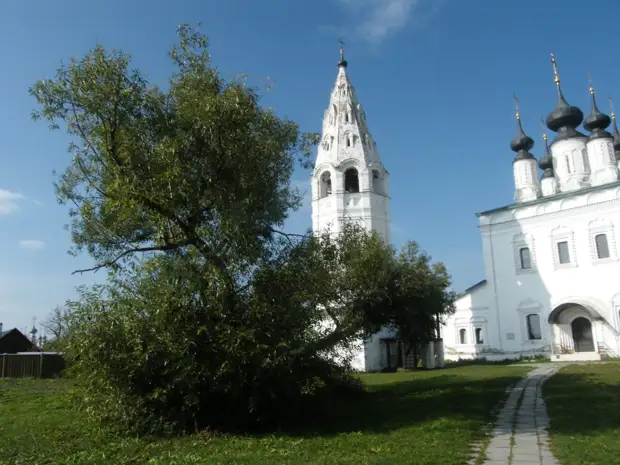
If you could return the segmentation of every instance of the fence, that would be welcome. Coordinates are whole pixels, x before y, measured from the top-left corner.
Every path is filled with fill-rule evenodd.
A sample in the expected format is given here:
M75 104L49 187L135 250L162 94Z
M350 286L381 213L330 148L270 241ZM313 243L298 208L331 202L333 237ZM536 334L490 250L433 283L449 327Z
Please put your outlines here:
M31 353L5 354L0 354L0 378L23 378L28 377L49 378L58 376L64 367L64 359L62 355L57 353L39 353L33 352Z

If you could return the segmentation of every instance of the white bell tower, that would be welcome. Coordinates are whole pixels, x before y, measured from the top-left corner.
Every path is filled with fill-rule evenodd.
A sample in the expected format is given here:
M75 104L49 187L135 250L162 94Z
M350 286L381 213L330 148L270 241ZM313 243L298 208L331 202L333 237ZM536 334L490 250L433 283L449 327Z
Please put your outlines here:
M377 147L368 129L365 114L357 99L347 73L347 62L344 58L344 51L341 46L341 59L338 64L338 73L328 108L324 112L321 142L319 146L315 167L311 177L312 193L312 225L315 233L327 230L333 233L339 233L343 223L350 222L356 223L367 229L376 231L387 243L391 243L390 228L390 216L388 188L388 173L381 162Z

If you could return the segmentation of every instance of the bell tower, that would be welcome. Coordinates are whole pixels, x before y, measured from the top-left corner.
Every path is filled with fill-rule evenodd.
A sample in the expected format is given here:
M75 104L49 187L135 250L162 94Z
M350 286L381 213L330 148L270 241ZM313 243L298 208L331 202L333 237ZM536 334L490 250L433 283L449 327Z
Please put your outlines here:
M387 243L391 243L388 185L388 173L381 162L375 141L368 130L366 116L347 74L348 63L344 57L344 45L341 40L340 58L335 86L332 91L329 106L324 112L321 141L319 146L314 170L311 178L312 190L312 221L313 229L316 233L327 230L333 233L339 233L343 223L351 222L359 224L368 230L375 230Z

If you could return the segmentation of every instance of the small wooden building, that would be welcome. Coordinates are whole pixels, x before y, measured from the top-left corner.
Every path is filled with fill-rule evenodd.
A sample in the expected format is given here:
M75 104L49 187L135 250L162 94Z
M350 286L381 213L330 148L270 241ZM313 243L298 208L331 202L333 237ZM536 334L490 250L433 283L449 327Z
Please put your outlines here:
M19 352L40 352L40 348L35 344L26 336L16 328L11 329L11 330L0 332L0 354L15 354Z

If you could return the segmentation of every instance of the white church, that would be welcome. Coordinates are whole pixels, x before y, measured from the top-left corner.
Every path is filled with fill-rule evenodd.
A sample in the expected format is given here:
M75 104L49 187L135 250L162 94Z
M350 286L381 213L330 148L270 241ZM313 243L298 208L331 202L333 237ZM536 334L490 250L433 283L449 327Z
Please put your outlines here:
M442 326L442 342L431 343L425 353L427 367L442 366L443 359L485 358L490 360L542 356L558 361L595 360L620 354L620 263L617 249L615 224L620 225L620 183L619 179L620 139L613 111L610 117L602 113L596 105L594 89L590 88L593 109L585 120L581 110L568 104L562 93L555 59L551 56L558 95L558 105L547 117L546 126L556 135L550 143L544 135L545 152L538 163L531 151L535 142L524 133L517 108L518 135L510 144L516 155L513 162L516 203L477 214L482 237L485 279L463 292L456 301L456 311ZM368 129L366 118L347 73L347 64L342 50L337 79L323 119L322 136L312 177L312 231L338 231L343 221L356 222L390 242L390 202L387 171L381 161L376 144ZM364 371L378 371L403 365L397 338L391 330L384 330L361 344L353 362L354 368ZM587 135L577 129L582 123ZM613 122L613 134L606 130Z
M547 116L546 125L555 135L551 143L544 135L545 151L538 164L543 173L539 180L536 158L530 152L535 142L524 133L517 108L518 134L510 146L516 154L513 163L516 203L477 214L482 238L485 279L465 291L456 302L457 311L446 323L442 333L446 359L485 358L492 360L538 356L549 357L555 361L599 360L603 357L620 355L620 263L618 259L616 225L620 226L620 187L618 167L620 156L620 139L613 111L610 117L598 110L594 89L590 87L592 106L590 114L585 119L581 110L568 104L562 92L556 63L552 54L552 62L558 96L558 106ZM587 135L578 129L581 123ZM606 130L613 124L613 134Z

